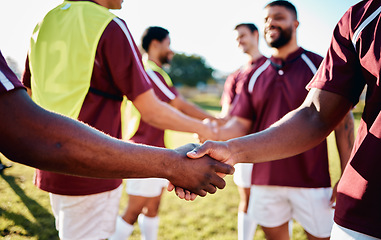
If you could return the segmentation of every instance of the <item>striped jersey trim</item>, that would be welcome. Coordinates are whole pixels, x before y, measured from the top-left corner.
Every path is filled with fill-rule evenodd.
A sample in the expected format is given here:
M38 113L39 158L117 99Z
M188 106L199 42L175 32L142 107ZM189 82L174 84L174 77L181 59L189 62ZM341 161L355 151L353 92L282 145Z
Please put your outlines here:
M249 81L248 87L248 91L251 93L252 93L255 83L257 79L260 75L263 72L270 66L271 62L269 59L257 69L252 76Z
M248 88L249 93L252 93L254 88L254 86L258 78L271 64L271 60L269 59L257 69L252 76L249 81ZM305 53L301 54L301 57L310 69L313 74L313 75L317 72L317 68L316 67L313 63L310 58L309 59Z
M120 27L125 34L131 47L133 53L139 69L147 82L150 83L150 81L147 75L141 62L141 60L138 56L140 55L138 55L134 46L134 42L132 37L129 32L125 24L117 17L113 19Z
M303 53L301 56L302 60L303 59L310 69L312 72L314 76L317 71L317 68L316 67L313 63L310 58L308 58L306 54Z
M360 35L360 34L366 26L376 18L381 12L381 5L377 10L370 15L358 28L354 33L353 37L352 38L352 43L356 51L356 44Z
M0 82L4 87L7 91L11 90L15 88L11 81L4 75L2 71L0 71Z
M146 71L149 76L157 87L171 100L174 100L176 98L175 94L172 93L165 85L156 74L153 70L149 69Z

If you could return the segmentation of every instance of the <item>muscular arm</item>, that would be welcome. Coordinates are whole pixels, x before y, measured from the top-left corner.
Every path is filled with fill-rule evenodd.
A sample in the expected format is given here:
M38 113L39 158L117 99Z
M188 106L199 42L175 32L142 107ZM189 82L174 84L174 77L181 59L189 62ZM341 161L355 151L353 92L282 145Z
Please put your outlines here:
M208 126L203 124L200 120L187 116L181 112L167 104L159 100L156 96L153 90L149 90L139 95L133 102L133 103L140 113L144 121L153 126L162 129L168 129L178 131L188 132L195 133L202 133L210 137L214 136L214 134Z
M209 158L198 161L187 160L184 148L177 151L127 143L108 136L80 122L46 111L35 104L24 90L18 89L0 95L0 152L12 160L21 163L44 170L52 171L83 176L105 178L158 177L167 178L173 183L205 196L206 192L215 192L215 186L223 187L225 183L214 172L230 172L231 170Z
M319 89L312 89L303 104L295 110L287 114L280 120L267 129L257 133L223 142L207 142L199 148L196 148L194 152L188 154L189 157L196 158L201 156L207 154L216 159L231 164L242 162L264 162L289 157L305 151L319 144L340 122L348 112L351 106L350 101L339 95Z

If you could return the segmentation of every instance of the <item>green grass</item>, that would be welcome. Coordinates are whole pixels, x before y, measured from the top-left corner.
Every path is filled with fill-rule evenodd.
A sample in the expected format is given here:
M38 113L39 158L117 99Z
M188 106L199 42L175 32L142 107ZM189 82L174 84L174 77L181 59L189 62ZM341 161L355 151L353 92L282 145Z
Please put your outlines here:
M232 240L237 238L237 223L236 216L239 197L237 189L230 175L225 178L227 185L224 190L220 190L215 194L202 198L198 198L193 202L187 202L180 200L172 193L164 192L160 212L159 240L170 239L205 239ZM0 176L0 239L24 240L51 239L58 239L54 224L54 218L51 212L48 194L36 188L33 184L34 169L20 164L13 163L13 167L5 170L4 174ZM340 175L338 155L335 149L334 136L330 135L328 140L329 144L329 152L332 181L334 184ZM192 134L187 134L168 131L166 140L170 147L177 147L189 142L196 142ZM219 112L218 99L209 95L203 95L193 99L197 104L214 113ZM300 225L295 223L293 233L293 239L298 240L307 239ZM140 239L139 229L136 224L134 232L130 239L135 240ZM120 207L121 212L127 204L127 195L123 194ZM265 238L259 227L254 239L259 240ZM356 121L356 130L359 119L357 114ZM12 163L3 159L5 163Z

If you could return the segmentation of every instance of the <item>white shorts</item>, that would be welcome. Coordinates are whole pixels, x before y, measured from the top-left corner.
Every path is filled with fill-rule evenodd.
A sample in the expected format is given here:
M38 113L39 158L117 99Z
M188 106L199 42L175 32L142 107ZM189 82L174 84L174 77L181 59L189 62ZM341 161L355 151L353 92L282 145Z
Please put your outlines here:
M161 195L162 193L163 188L166 188L168 184L168 180L167 179L157 178L137 178L135 179L127 179L126 182L126 192L130 195L146 197L156 197Z
M332 194L332 188L299 188L293 187L265 186L253 185L251 188L251 192L248 210L248 214L254 218L259 225L266 227L277 227L287 222L292 219L294 219L300 223L304 230L316 237L323 238L329 237L332 229L334 211L329 202Z
M377 240L380 238L377 238L348 229L340 226L335 223L334 224L332 229L331 238L329 239L334 240Z
M252 176L252 172L253 164L251 163L239 163L234 165L235 171L233 177L234 183L238 186L242 188L250 188L252 184L251 185Z
M107 239L114 233L116 220L118 215L120 199L122 191L122 185L117 188L117 189L97 194L78 196L59 195L50 193L51 207L56 220L56 228L59 233L59 238L62 240L92 240Z

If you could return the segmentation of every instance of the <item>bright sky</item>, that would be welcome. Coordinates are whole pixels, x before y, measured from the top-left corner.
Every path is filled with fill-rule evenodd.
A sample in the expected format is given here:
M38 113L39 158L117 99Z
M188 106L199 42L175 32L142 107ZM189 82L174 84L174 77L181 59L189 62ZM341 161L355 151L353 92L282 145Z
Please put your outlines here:
M237 46L233 29L238 23L247 22L254 22L260 28L260 50L267 56L271 55L271 51L263 40L263 7L271 1L265 0L195 0L191 1L175 0L125 0L122 6L122 10L113 11L116 15L125 20L137 44L140 44L140 37L146 27L151 26L159 26L169 29L172 49L177 52L200 55L205 58L208 65L223 72L231 72L238 68L248 60ZM16 60L21 71L23 67L29 43L29 39L35 25L49 10L62 2L62 0L0 0L0 49L5 57L9 56ZM328 48L334 27L341 17L350 6L356 4L360 0L290 0L297 8L300 25L298 29L298 44L308 50L318 53L324 57Z

